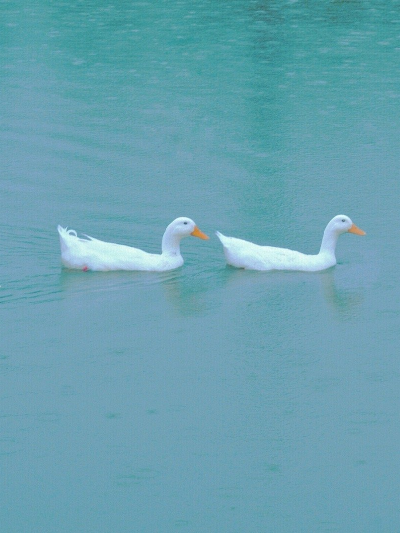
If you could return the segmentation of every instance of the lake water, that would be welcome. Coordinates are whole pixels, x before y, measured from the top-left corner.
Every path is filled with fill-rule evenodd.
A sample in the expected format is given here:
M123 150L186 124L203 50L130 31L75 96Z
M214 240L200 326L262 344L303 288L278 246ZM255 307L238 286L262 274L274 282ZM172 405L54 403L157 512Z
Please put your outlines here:
M1 321L0 384L1 531L6 533L245 532L400 532L400 436L399 287L400 13L398 2L384 0L309 2L274 0L115 2L87 0L25 2L12 0L1 3L1 59L0 302ZM57 223L102 239L158 252L164 229L176 216L191 216L211 240L186 239L182 242L183 268L167 273L86 273L61 269ZM319 274L249 272L227 268L215 230L252 241L317 253L326 223L340 212L350 216L368 236L342 235L337 248L338 266Z

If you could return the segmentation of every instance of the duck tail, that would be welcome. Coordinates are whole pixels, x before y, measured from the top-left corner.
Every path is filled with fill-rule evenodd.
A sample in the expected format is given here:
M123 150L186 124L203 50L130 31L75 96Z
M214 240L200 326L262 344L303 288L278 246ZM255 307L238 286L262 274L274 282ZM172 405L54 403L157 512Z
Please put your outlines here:
M57 228L60 235L60 236L64 236L71 235L75 237L77 237L77 232L74 230L66 228L64 228L60 225L58 225Z
M225 237L223 234L218 231L215 232L215 233L218 238L222 243Z
M75 230L64 228L60 225L58 225L57 228L59 235L60 239L60 243L62 252L66 250L68 247L68 241L72 238L77 238L77 234Z

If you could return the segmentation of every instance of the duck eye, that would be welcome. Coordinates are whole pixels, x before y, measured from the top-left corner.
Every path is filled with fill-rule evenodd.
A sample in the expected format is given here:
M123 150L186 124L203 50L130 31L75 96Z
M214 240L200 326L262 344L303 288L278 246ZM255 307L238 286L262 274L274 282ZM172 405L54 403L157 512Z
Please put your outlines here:
M345 222L345 219L342 219L342 222Z
M187 225L189 223L186 221L184 221L184 224Z

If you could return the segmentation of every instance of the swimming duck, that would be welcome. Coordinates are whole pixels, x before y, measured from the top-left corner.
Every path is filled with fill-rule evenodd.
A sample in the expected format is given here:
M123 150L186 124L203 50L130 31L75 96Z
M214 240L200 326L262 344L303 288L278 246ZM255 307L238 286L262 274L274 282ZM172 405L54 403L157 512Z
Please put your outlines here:
M215 232L223 246L225 257L228 264L238 268L264 271L275 270L293 270L314 272L330 268L336 264L335 249L339 235L346 232L353 233L359 235L365 235L365 232L356 226L348 216L342 215L336 215L328 224L325 229L320 250L318 254L314 255L309 255L289 249L258 245L241 239L225 236L219 232Z
M179 217L168 225L162 239L162 254L156 254L148 253L137 248L98 240L85 235L86 238L79 238L75 230L71 230L58 226L61 248L61 259L64 266L73 269L100 271L123 270L156 271L166 271L181 267L184 261L180 252L180 243L181 239L190 235L204 239L210 238L198 229L194 221L185 217Z

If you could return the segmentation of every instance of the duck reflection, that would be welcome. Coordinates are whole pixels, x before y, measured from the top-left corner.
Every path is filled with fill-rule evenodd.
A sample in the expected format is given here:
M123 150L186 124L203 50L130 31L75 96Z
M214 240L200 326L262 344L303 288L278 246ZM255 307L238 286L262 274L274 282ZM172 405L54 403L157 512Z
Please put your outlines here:
M263 273L252 271L246 271L226 266L223 275L220 274L220 281L224 282L230 286L237 295L241 292L248 293L254 290L258 293L267 294L274 292L281 286L285 286L285 293L280 296L290 301L294 298L304 298L304 292L313 293L318 292L326 303L329 310L334 312L335 316L341 319L353 318L364 299L362 286L349 286L349 280L353 281L355 276L348 276L349 271L346 267L346 279L343 274L341 264L336 266L321 272L309 273L282 271L274 271ZM230 291L230 298L233 292Z
M347 319L354 317L358 308L360 307L364 300L363 289L360 287L356 287L346 288L346 282L341 274L341 268L339 264L336 267L320 273L319 276L322 294L329 307L335 314L338 318ZM354 279L352 276L350 279Z
M180 269L162 272L115 271L111 272L85 272L74 270L62 269L59 278L60 290L71 294L115 292L121 291L132 292L132 298L136 305L147 304L143 299L148 295L149 299L158 298L164 299L168 307L178 314L191 315L201 315L209 309L206 294L210 289L210 276L203 272L191 272L189 267L189 271ZM134 293L139 289L140 297Z
M206 271L198 272L199 271L188 272L180 270L174 275L163 281L162 285L165 297L170 307L178 314L189 316L204 315L211 309L218 305L218 300L212 296L217 280L215 276L215 272Z
M62 269L59 278L61 292L67 291L73 294L89 292L125 291L133 291L137 288L155 291L160 291L159 297L163 295L168 308L179 315L200 316L225 303L230 306L237 304L237 300L248 300L251 293L257 295L275 295L274 302L284 298L286 303L294 298L304 298L304 293L312 293L319 292L329 309L340 319L348 319L354 316L363 301L363 288L349 285L355 277L349 275L349 269L338 265L322 272L311 273L276 271L264 273L239 269L228 266L200 271L192 267L165 272L88 272L74 271ZM285 288L284 295L278 288Z
M60 272L59 281L61 290L67 291L72 293L95 292L126 290L128 287L137 286L150 285L162 282L170 273L127 271L97 272L86 272L75 270L64 269L62 268Z

